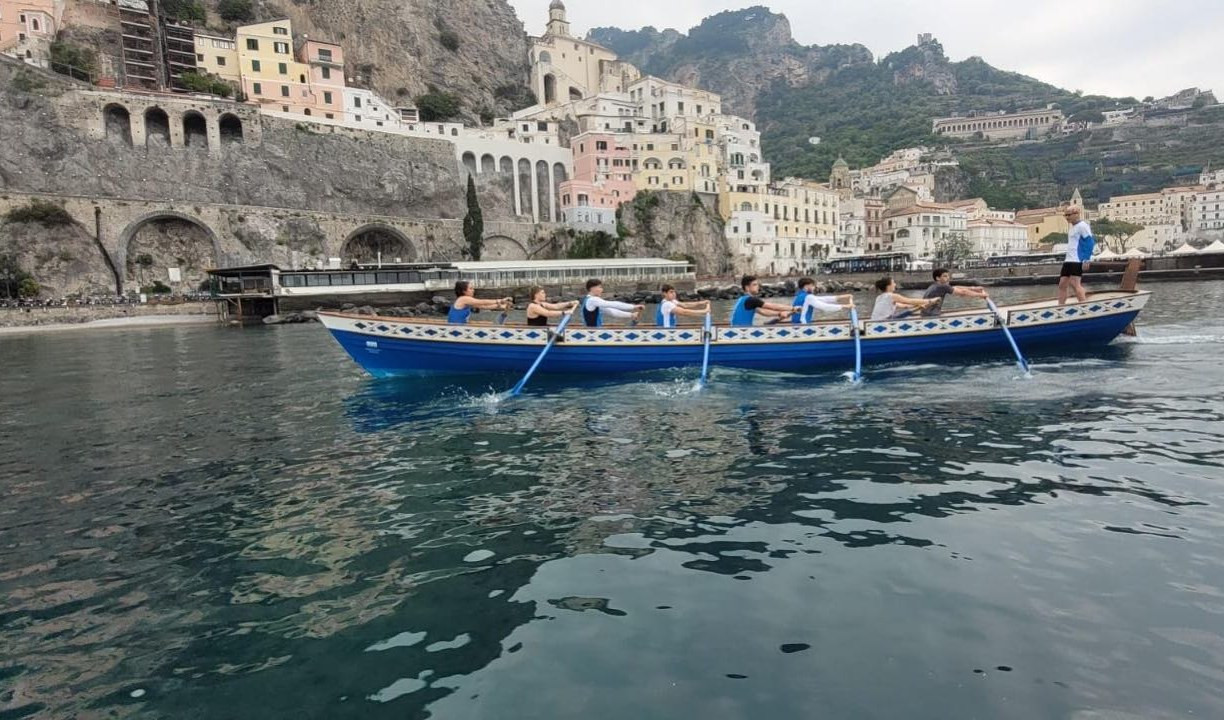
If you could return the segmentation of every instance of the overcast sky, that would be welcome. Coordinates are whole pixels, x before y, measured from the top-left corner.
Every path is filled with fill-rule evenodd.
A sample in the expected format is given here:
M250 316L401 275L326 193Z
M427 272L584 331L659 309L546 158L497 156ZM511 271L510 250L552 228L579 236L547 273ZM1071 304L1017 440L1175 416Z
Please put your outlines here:
M852 3L829 0L615 0L567 0L568 14L575 34L583 35L589 27L609 25L631 30L649 25L686 31L709 14L761 4L789 17L795 37L802 44L862 43L878 57L913 44L919 32L933 32L953 61L977 55L998 68L1019 72L1070 90L1117 96L1165 96L1192 85L1224 94L1224 57L1219 53L1224 36L1224 0L1075 0L1071 2L1052 0L862 0ZM550 0L509 0L533 36L543 32Z

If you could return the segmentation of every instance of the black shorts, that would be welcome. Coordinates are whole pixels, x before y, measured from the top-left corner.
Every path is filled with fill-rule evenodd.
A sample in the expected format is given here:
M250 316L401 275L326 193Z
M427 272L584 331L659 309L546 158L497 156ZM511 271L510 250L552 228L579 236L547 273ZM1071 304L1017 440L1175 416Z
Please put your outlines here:
M1062 266L1060 277L1083 277L1083 263L1079 262L1065 262Z

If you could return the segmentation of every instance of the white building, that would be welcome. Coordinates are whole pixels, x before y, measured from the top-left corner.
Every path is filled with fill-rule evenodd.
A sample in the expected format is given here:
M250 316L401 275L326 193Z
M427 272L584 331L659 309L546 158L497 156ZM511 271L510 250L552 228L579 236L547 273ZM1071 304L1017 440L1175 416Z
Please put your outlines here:
M1192 212L1192 229L1196 234L1213 233L1224 229L1224 188L1216 188L1197 193Z
M967 237L973 248L975 256L983 258L1000 256L1024 254L1028 252L1028 226L1009 220L985 218L967 222Z
M933 259L939 243L966 236L968 220L965 212L948 205L920 203L911 207L885 212L883 232L886 251L908 253L915 259Z

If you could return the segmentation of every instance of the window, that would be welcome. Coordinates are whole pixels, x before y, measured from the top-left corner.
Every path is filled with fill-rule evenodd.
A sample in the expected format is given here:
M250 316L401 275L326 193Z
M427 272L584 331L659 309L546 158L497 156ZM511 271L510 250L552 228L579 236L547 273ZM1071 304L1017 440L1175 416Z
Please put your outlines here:
M226 66L226 58L223 56L217 56L216 60L216 64L220 67Z
M324 102L327 104L332 104L333 100L333 92L323 92Z
M606 151L608 148L606 141L596 141L596 150L601 151Z
M262 88L261 83L254 83L252 88L253 94L258 95L262 94Z
M334 119L334 114L332 113L326 113L325 116L328 119Z
M325 67L321 69L321 79L327 80L331 79L331 72L330 68Z
M273 28L274 34L279 35L288 35L288 29L282 26L278 26Z
M261 72L261 62L258 60L251 60L252 68L252 72Z
M358 109L362 107L362 100L360 96L354 96L354 107Z
M249 38L246 41L246 49L252 51L259 51L259 44L257 39Z
M288 85L281 85L281 97L290 97L290 91Z
M204 54L200 53L195 54L197 58L197 62L203 62L205 58Z
M328 49L319 49L318 53L319 61L330 62L333 60L332 50Z
M289 54L289 48L288 43L280 42L274 42L274 52L278 54Z
M287 63L278 63L278 73L282 75L287 75Z
M312 113L311 109L308 108L304 110L304 114L308 116L312 115Z
M290 112L289 111L289 107L287 106L282 106L282 111L286 113Z

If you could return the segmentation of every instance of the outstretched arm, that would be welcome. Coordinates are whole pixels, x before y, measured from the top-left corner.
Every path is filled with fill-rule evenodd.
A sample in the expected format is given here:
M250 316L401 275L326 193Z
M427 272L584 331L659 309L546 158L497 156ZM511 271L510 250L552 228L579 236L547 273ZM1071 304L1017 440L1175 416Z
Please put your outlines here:
M536 305L550 310L567 312L578 305L578 301L569 301L564 303L535 303ZM556 317L556 315L549 315L549 317Z
M934 300L916 299L907 297L898 293L892 293L891 296L894 302L899 305L920 308L924 308L929 306L935 302Z
M691 309L678 304L673 309L673 314L685 316L704 316L708 313L708 309Z
M980 299L984 299L989 296L984 288L976 286L966 286L962 287L958 286L953 288L954 295L958 296L971 297Z
M532 303L528 309L528 317L539 317L556 318L565 315L566 311L553 309L556 305L545 303Z
M467 307L485 310L486 309L509 309L513 304L512 298L504 298L495 300L491 299L482 299L469 297L462 307Z

